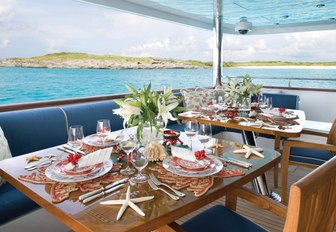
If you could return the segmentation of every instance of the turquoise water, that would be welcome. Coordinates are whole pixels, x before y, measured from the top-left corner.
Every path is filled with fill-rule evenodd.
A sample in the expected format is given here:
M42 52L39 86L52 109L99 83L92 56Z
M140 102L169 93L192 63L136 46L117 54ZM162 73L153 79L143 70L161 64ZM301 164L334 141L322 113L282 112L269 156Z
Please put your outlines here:
M6 104L70 98L90 96L104 95L129 92L124 86L126 83L136 88L142 87L143 83L147 83L151 82L154 90L161 90L168 85L174 88L180 88L200 86L212 86L212 69L164 69L126 70L94 69L56 69L34 68L0 67L0 104ZM305 80L291 80L290 86L322 88L336 88L336 69L279 69L227 68L223 70L223 76L239 76L247 74L253 77L271 78L265 79L254 80L255 83L261 83L265 85L287 86L288 82L287 78L301 78L328 79L327 81Z

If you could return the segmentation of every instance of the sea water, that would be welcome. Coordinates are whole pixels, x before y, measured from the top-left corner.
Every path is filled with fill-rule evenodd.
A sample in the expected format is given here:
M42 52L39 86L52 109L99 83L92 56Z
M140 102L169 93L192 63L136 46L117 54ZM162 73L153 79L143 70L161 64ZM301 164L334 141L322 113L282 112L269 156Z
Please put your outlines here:
M153 90L161 90L165 87L170 86L175 89L180 88L213 86L212 69L125 69L121 70L109 69L67 69L57 68L53 69L39 68L0 67L0 104L7 104L71 98L114 94L119 93L127 93L128 91L125 87L126 83L137 89L151 82ZM325 88L332 88L336 89L336 69L316 68L223 68L223 79L227 76L234 77L248 74L252 77L260 77L264 79L254 79L253 83L260 83L269 86L281 86Z

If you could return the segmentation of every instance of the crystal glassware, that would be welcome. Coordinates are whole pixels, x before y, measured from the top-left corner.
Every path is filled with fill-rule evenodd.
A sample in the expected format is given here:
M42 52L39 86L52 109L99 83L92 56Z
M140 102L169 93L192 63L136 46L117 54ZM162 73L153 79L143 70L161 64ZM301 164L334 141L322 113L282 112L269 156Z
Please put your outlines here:
M68 145L74 149L79 149L82 147L83 143L82 139L84 138L83 127L84 126L78 125L73 125L69 127L68 132Z
M131 162L134 167L138 170L138 174L135 176L131 178L131 181L135 183L141 183L146 182L149 178L147 175L142 173L142 171L148 164L148 160L145 153L143 152L145 151L144 147L140 147L137 151L133 152L131 159Z
M190 149L193 150L192 147L192 142L193 138L197 135L198 129L198 125L197 121L192 121L192 120L190 121L186 121L185 126L185 133L188 137L190 140Z
M266 98L266 104L268 109L272 109L273 105L272 99L273 98L270 97Z
M131 135L125 134L122 139L119 143L119 147L127 154L127 167L124 169L120 170L120 173L123 175L131 175L135 173L135 169L131 168L130 169L129 163L131 159L131 155L137 146L137 141L133 134Z
M206 143L210 142L210 141L212 137L212 129L211 124L199 124L198 127L198 132L197 136L199 140L203 145L204 150L208 153L210 152L211 154L211 150L207 149L206 148Z
M110 120L106 119L101 119L97 121L97 123L96 132L98 136L102 141L103 145L107 136L108 136L111 131L110 122Z

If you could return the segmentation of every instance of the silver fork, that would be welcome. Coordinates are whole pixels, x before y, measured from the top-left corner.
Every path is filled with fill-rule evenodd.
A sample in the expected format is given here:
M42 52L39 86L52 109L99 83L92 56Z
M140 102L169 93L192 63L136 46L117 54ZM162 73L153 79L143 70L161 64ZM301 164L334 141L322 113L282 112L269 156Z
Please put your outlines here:
M174 200L179 200L179 197L176 196L170 193L154 184L155 183L151 180L148 180L148 182L151 188L156 191L159 190L163 191L165 193L169 196Z
M172 187L165 183L160 182L154 175L155 174L150 173L152 174L149 174L149 175L151 179L155 185L160 185L165 186L174 192L177 196L182 197L186 196L185 195L185 194L177 190L176 190Z

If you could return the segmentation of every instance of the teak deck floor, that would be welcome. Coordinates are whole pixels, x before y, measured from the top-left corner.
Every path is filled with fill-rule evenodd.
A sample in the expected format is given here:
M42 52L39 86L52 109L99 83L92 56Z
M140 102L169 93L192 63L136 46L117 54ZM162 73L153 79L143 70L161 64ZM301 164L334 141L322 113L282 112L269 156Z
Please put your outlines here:
M261 209L245 200L238 198L238 203L236 212L244 216L269 231L274 232L282 231L284 224L284 219L266 210ZM288 180L290 185L292 184L313 170L313 169L302 167L293 166L289 166L289 175ZM176 222L180 224L187 220L193 216L214 205L221 204L225 204L225 196L216 201L191 214L190 214L180 219ZM274 188L273 179L273 170L267 172L267 179L269 191L273 191L277 193L281 192L280 185L278 188ZM246 187L252 187L249 183ZM279 184L279 186L281 182L281 178ZM336 227L334 231L336 232Z

